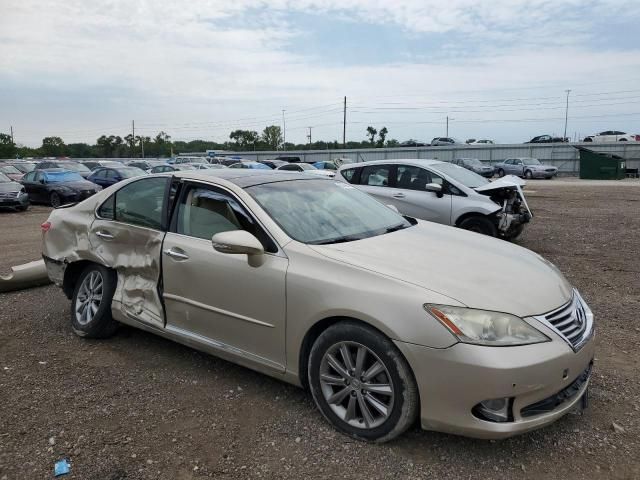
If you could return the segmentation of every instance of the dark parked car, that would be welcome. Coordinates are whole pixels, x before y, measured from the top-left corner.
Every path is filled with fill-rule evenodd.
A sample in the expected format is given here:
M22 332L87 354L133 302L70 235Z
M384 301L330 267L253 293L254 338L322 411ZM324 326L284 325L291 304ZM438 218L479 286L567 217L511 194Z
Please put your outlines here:
M96 170L97 168L104 167L120 167L124 165L121 162L115 161L89 160L91 161L82 161L78 163L80 163L88 168L92 171Z
M91 174L91 170L83 164L74 161L64 160L44 160L36 165L35 169L39 170L55 168L61 168L65 170L75 172L82 176L85 180Z
M568 138L558 137L554 137L550 135L541 135L533 138L529 141L524 143L559 143L568 142Z
M196 169L193 165L186 163L182 164L178 164L170 165L166 164L154 166L148 173L160 173L177 171L186 170L194 170Z
M460 158L451 162L453 163L467 169L472 171L486 178L492 178L494 174L494 167L487 165L483 164L479 159L475 158Z
M108 167L103 167L95 169L87 179L88 180L104 188L108 187L125 179L147 174L146 172L140 168L127 166L114 167L116 168Z
M21 181L28 195L31 202L37 202L49 204L55 208L67 203L73 203L81 201L91 196L103 188L83 178L79 173L59 168L54 168L43 170L35 170L26 174Z
M161 160L134 160L126 163L126 166L135 167L139 168L147 172L149 172L153 167L161 165L166 165L166 162Z
M9 207L16 208L23 211L27 209L29 205L29 198L23 185L12 180L4 174L0 173L0 207Z
M229 168L240 169L260 169L271 170L271 167L259 162L251 161L242 161L233 164L229 166Z
M290 163L297 163L301 162L301 158L298 156L279 156L274 159L284 161Z
M270 159L268 160L260 160L259 163L261 163L271 168L271 169L275 169L279 167L288 163L290 163L283 160Z

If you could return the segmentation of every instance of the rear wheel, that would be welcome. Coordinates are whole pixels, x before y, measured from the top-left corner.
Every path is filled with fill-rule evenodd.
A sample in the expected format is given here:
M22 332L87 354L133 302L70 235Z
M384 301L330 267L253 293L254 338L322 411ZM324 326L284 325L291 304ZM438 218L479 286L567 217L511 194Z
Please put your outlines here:
M50 196L50 203L52 207L57 208L61 205L61 200L60 196L57 192L53 192Z
M531 171L530 170L526 170L524 174L525 178L528 179L532 179L533 176Z
M403 433L415 421L418 410L418 392L414 377L405 359L390 340L371 328L355 322L345 321L331 326L318 337L311 350L308 367L309 384L316 405L328 421L341 432L359 439L378 442L388 441Z
M71 322L73 331L79 336L91 338L104 338L113 334L117 328L117 323L111 316L111 304L117 281L115 272L97 264L92 264L83 271L76 284L72 298Z
M500 168L497 172L498 176L499 177L503 177L505 176L505 172L504 170Z
M475 216L468 217L462 220L458 225L460 228L479 233L486 235L495 237L497 234L497 229L495 225L491 220L486 217L478 215L473 215Z

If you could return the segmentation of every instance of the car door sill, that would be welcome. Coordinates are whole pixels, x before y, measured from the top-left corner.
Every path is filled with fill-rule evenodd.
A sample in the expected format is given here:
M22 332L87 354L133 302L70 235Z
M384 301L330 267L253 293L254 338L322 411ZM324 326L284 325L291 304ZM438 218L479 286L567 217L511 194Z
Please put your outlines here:
M118 320L131 326L150 332L204 352L211 354L240 365L271 375L280 377L285 371L285 366L273 361L238 348L175 326L169 325L163 328L144 322L127 313L123 316L118 315Z

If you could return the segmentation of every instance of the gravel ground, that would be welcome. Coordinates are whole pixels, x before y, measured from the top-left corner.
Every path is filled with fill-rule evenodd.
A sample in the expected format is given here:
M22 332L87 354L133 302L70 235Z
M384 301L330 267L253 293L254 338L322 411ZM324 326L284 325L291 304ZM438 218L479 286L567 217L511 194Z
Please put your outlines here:
M69 301L53 286L0 295L0 480L52 478L54 461L67 457L72 461L72 473L65 478L90 479L305 478L362 478L541 479L640 478L640 384L638 380L640 353L640 324L637 313L640 308L640 184L584 186L579 183L537 181L526 187L535 218L518 242L552 260L581 291L597 316L597 351L590 407L583 415L571 414L543 430L502 441L479 441L413 429L398 440L384 445L363 444L341 435L326 424L304 391L210 356L131 328L122 328L114 338L104 341L87 341L74 336L69 327ZM36 207L26 214L0 213L0 271L10 265L39 258L39 224L46 219L48 209ZM528 288L515 278L506 288Z

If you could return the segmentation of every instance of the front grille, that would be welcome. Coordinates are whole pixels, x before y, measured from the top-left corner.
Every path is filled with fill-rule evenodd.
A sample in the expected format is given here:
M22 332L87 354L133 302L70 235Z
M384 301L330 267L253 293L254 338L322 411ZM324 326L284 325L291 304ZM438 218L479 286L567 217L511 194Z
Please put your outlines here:
M593 360L586 369L567 387L555 394L542 400L523 408L520 413L523 418L551 412L568 400L572 399L579 392L582 387L588 380L592 369Z
M574 291L572 299L569 303L557 309L538 318L553 329L571 345L575 350L579 349L592 332L592 315L588 308L584 303L578 293Z
M18 191L14 191L10 192L0 192L0 199L15 199L17 196L18 198L19 193Z

